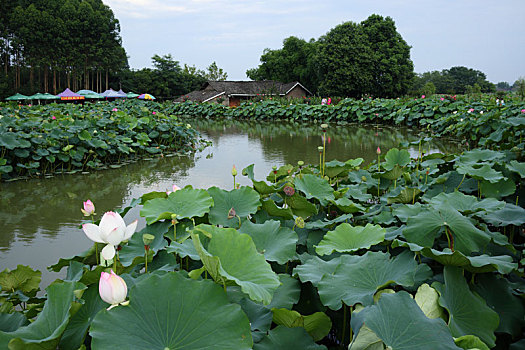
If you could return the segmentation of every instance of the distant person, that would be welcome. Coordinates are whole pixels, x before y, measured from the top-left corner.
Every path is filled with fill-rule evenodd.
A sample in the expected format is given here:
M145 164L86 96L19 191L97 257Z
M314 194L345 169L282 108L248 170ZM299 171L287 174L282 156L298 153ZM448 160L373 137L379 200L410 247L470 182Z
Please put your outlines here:
M329 106L331 103L331 98L328 98L327 103Z
M322 105L326 105L327 103L327 99L325 98L323 98L321 102Z

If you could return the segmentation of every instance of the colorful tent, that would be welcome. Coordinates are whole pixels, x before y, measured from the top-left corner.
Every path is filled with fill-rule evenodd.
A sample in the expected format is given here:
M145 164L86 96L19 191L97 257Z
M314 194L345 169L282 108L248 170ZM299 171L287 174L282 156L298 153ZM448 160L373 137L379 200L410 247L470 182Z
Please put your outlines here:
M17 94L8 97L4 100L14 101L12 100L24 100L31 99L28 96L17 93Z
M114 91L113 89L109 89L100 94L102 97L109 98L116 98L123 97L119 95L118 92Z
M47 93L36 93L36 94L29 96L28 99L35 100L44 100L59 99L60 97Z
M77 94L84 96L87 99L102 99L103 97L99 94L91 90L89 90L83 89L85 90L81 90L77 91Z
M85 97L72 91L68 88L66 88L63 92L57 95L62 100L81 100L85 99Z
M121 89L116 93L120 96L118 97L127 98L127 94L125 92L124 93L122 89Z
M153 95L145 93L146 94L142 94L137 97L139 99L150 100L154 100L156 99Z

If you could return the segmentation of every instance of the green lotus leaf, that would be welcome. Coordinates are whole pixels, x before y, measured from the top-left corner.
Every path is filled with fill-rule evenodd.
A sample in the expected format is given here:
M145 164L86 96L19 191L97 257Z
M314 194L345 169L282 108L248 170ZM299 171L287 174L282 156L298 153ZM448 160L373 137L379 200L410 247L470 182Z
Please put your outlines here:
M275 178L278 181L283 178L287 177L293 169L293 165L287 164L282 166L278 169L276 175L272 170L266 178L266 180L270 182L274 182Z
M345 162L345 163L353 168L360 166L364 161L364 159L362 158L356 158L354 159L350 159Z
M395 196L391 197L387 197L387 202L388 204L399 203L406 204L410 203L414 203L415 201L419 196L422 192L419 188L410 188L406 187L408 188L404 188Z
M518 264L513 262L513 258L507 255L497 256L490 256L485 254L477 256L466 256L462 253L458 251L453 252L447 248L442 251L420 246L416 244L404 242L395 239L392 244L393 248L400 246L407 247L414 252L420 252L424 256L432 259L443 265L462 267L466 270L476 273L483 273L495 271L505 274L507 274L518 268Z
M119 257L120 263L124 266L131 266L144 262L144 244L142 236L144 234L152 234L155 238L150 245L150 250L157 251L164 248L167 244L167 242L164 238L164 234L167 232L171 225L171 221L166 221L164 222L158 222L147 226L139 232L135 232L129 240L128 244L122 246L122 248L119 252Z
M227 293L228 298L231 303L239 304L249 320L252 333L252 338L255 334L254 341L256 341L258 332L267 332L271 327L273 315L270 308L259 303L257 303L249 299L240 289L240 287L235 286L228 288Z
M521 299L514 295L510 282L503 277L492 274L481 274L476 276L476 282L473 286L473 290L483 298L489 307L498 313L500 320L499 326L495 331L511 334L515 339L521 334L521 330L525 323L525 308Z
M416 203L412 205L406 205L392 206L392 214L397 217L402 222L406 223L409 217L417 216L422 210L422 207L420 203Z
M403 173L405 169L396 164L393 168L382 173L379 173L380 177L390 180L395 180L399 178Z
M475 179L480 180L484 180L493 183L499 182L501 180L506 179L501 172L494 170L489 164L484 164L478 167L473 166L468 164L462 164L457 167L456 171L460 174L468 175Z
M489 347L484 343L477 337L473 335L465 335L467 336L462 336L454 339L455 344L461 348L467 350L489 350Z
M247 187L243 187L230 191L226 191L216 187L210 187L207 192L213 197L214 206L210 209L209 218L210 223L220 225L227 227L239 227L239 218L245 218L252 214L256 213L258 208L261 204L259 194L251 188ZM235 212L235 215L231 215L232 207Z
M327 348L323 345L316 344L303 327L298 327L290 328L283 326L278 326L268 332L268 336L263 338L259 343L254 344L254 350L277 350L281 349L292 350L326 350Z
M406 350L413 350L417 349L426 350L455 350L459 349L455 344L449 329L442 319L430 319L426 317L417 304L408 293L403 291L393 294L383 294L377 304L363 310L358 314L363 318L364 322L385 344L393 349Z
M16 148L21 147L21 145L18 138L16 133L10 132L2 132L0 135L0 147L4 147L8 149L8 150L12 150Z
M337 176L344 175L344 173L352 168L353 167L349 164L345 163L335 160L331 160L333 161L327 162L325 164L325 175L329 177L329 178L333 178Z
M329 274L333 274L338 266L342 263L353 263L358 261L362 258L359 256L344 255L339 258L332 259L328 261L323 260L316 256L314 256L302 264L294 268L293 273L294 275L298 275L300 279L303 283L310 282L315 286L318 287L319 283L324 276Z
M0 282L1 290L5 291L10 292L17 290L21 291L25 293L29 293L38 289L41 278L41 271L31 269L30 266L18 265L16 269L12 270L6 269L0 273Z
M487 198L479 201L475 196L466 195L458 191L455 191L450 193L441 193L429 200L429 204L436 207L441 206L449 206L463 213L470 213L480 211L485 211L490 212L496 210L501 209L505 206L505 202L497 200L493 198Z
M270 265L266 261L263 255L259 254L253 241L249 235L239 233L237 230L199 224L191 235L193 242L202 262L213 279L220 284L236 284L240 286L243 292L249 295L252 300L262 302L266 305L270 303L274 292L280 284L278 277L272 270ZM200 234L209 237L209 242L201 241Z
M286 202L292 210L294 215L304 217L302 218L307 218L313 215L317 214L318 211L316 206L310 202L304 197L297 192L292 196L286 198Z
M440 294L439 304L448 310L449 316L449 320L448 324L453 336L458 337L466 335L474 335L478 337L491 348L495 346L495 338L494 331L498 328L499 320L498 314L486 305L485 301L475 295L471 292L463 275L463 269L451 266L444 266L444 277L445 285L435 281L432 285Z
M499 210L494 211L481 216L484 221L494 226L500 227L505 226L512 225L519 226L525 224L525 211L522 207L507 203L506 203L505 207Z
M75 282L59 282L52 284L46 288L47 294L47 298L42 311L34 322L25 327L21 327L12 332L6 332L0 331L0 348L5 349L18 349L22 350L43 349L56 349L63 333L66 328L71 317L80 305L75 303L76 298L75 293L86 288L83 284Z
M29 325L29 321L23 314L18 312L12 313L0 313L0 332L11 332L16 331L18 328Z
M384 350L385 346L381 339L369 328L365 324L359 329L358 333L352 341L348 349L351 350Z
M366 210L365 207L364 207L359 204L354 202L348 198L344 197L343 197L331 202L334 204L342 211L345 213L353 213Z
M453 237L453 248L469 256L473 252L477 252L482 251L491 240L491 236L487 233L476 228L469 219L460 214L457 210L448 207L440 206L438 207L431 207L430 210L423 211L416 216L409 218L407 222L407 226L403 231L403 235L409 242L417 244L421 246L432 248L434 244L434 240L443 234L445 230L449 230Z
M446 317L443 308L439 304L439 295L436 290L425 283L420 286L417 291L414 298L416 302L425 315L427 317L431 319L440 318L446 321Z
M292 260L296 252L296 245L298 238L297 234L293 231L286 227L281 227L280 221L268 220L263 224L254 224L249 221L245 221L239 230L240 233L245 233L251 236L259 253L263 254L266 260L271 261L275 261L281 264L285 264L287 261Z
M328 334L332 326L331 320L324 312L317 312L311 315L305 316L296 311L283 308L272 308L273 316L273 322L278 325L282 325L289 328L296 327L300 327L304 328L314 341L320 341Z
M373 304L373 297L377 290L381 289L391 284L396 284L404 286L414 286L416 273L419 267L411 252L405 251L396 257L390 258L390 254L379 252L370 252L370 251L351 264L345 264L343 258L341 264L337 266L333 274L329 274L324 275L318 285L319 295L323 304L334 310L341 308L341 301L348 305L352 305L360 303L366 306ZM426 276L431 274L430 268L423 264L424 268L423 272Z
M519 162L515 160L513 160L509 162L511 163L506 164L507 168L512 171L519 174L522 179L525 178L525 162Z
M175 242L172 241L169 246L166 247L166 251L169 253L175 253L182 258L189 257L193 260L200 260L200 258L191 239L187 239L181 243Z
M174 213L177 219L200 217L209 212L211 207L214 203L213 200L205 190L199 189L194 189L190 186L186 186L185 188L171 193L167 198L157 198L147 201L140 212L140 215L146 218L147 224L151 224L157 221L165 219L171 220Z
M98 312L103 309L108 307L109 305L100 298L98 283L94 283L88 287L88 289L83 293L82 297L84 303L71 319L68 324L60 341L60 349L79 349L83 343L93 319Z
M480 189L481 193L484 197L490 197L500 199L507 196L514 194L516 191L516 186L513 180L509 179L504 179L494 183L487 181L481 181L480 185Z
M361 202L366 202L373 197L372 196L372 195L367 193L367 186L363 184L360 184L356 185L345 185L347 186L342 185L340 189L347 189L345 196L350 197Z
M168 273L161 276L152 274L136 283L129 291L129 305L117 307L109 311L103 310L96 315L89 332L92 338L92 348L97 349L165 349L251 349L252 341L249 322L239 305L229 303L226 295L221 288L209 280L196 281L187 278L178 273Z
M385 156L385 162L381 166L388 171L393 170L396 165L401 168L404 167L410 163L410 153L405 149L400 150L396 148L391 148Z
M293 218L293 213L291 209L292 208L282 208L278 207L272 199L262 200L262 208L271 216L277 217L281 217L286 220L292 220Z
M275 291L271 303L266 307L270 308L283 308L290 309L299 301L301 290L301 286L300 282L296 279L287 274L279 274L278 276L281 284Z
M328 232L317 246L316 249L317 254L322 255L330 255L333 251L342 252L353 252L364 248L368 249L373 245L378 244L384 241L386 230L378 225L367 224L366 226L352 226L346 223L342 223L336 227L336 229Z
M305 228L309 230L312 229L317 229L330 227L334 225L334 224L338 224L344 222L348 223L352 218L354 216L351 214L346 214L339 216L332 220L325 220L325 219L307 222L306 221Z
M296 190L303 192L308 199L314 198L320 201L321 205L326 205L328 201L335 200L333 188L330 185L327 180L321 178L317 176L310 174L306 174L299 178L295 179L294 183Z
M504 154L500 152L487 149L473 149L475 150L464 152L459 158L458 163L467 164L474 164L479 162L496 161L500 160L504 158Z

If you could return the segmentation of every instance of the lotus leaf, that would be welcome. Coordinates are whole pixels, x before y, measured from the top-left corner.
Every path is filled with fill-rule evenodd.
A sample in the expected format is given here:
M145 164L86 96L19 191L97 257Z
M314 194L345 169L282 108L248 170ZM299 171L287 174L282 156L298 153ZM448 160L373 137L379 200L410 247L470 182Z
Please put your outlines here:
M3 291L7 291L9 292L17 290L27 293L34 291L38 289L41 278L41 272L33 270L28 266L18 265L16 269L12 270L6 269L0 273L0 285Z
M320 201L321 205L326 205L328 201L334 200L334 190L326 180L314 175L310 174L306 174L299 178L295 179L294 183L296 190L303 192L308 199L314 198Z
M269 331L267 336L261 342L254 344L254 350L308 350L326 350L326 346L316 344L303 327L298 327L290 328L283 326L277 326L277 327Z
M465 335L467 336L462 336L454 339L455 344L461 348L463 349L470 350L489 350L489 347L484 343L477 337L473 335Z
M522 207L507 203L506 203L505 207L499 210L494 211L481 216L483 220L492 225L499 227L511 225L519 226L525 224L525 211Z
M437 289L440 295L439 304L448 310L449 316L449 320L448 325L453 336L456 337L467 335L474 335L478 337L487 345L491 348L495 346L495 338L494 331L498 328L499 320L498 314L486 305L485 301L475 295L471 292L463 275L463 269L451 266L445 266L444 271L445 285L435 281L431 286Z
M240 225L239 218L245 218L252 214L256 213L258 208L261 204L259 194L251 188L247 187L243 187L230 191L226 191L216 187L210 187L207 192L212 196L214 204L210 211L209 216L210 223L220 225L227 227L234 227L238 228ZM233 208L235 215L230 212Z
M519 174L522 179L525 178L525 162L519 162L515 160L511 161L507 164L507 168L512 171Z
M295 327L303 327L313 339L315 341L319 341L325 337L329 332L332 326L332 323L329 317L323 312L317 312L311 315L305 316L301 315L299 312L282 308L272 308L273 316L273 322L278 325L282 325L290 328Z
M255 244L249 235L239 233L236 229L219 228L214 226L198 225L191 235L193 242L202 262L213 279L220 284L236 284L240 286L243 292L249 295L252 300L262 302L266 305L270 303L274 292L280 285L280 281L262 255L257 252ZM203 246L200 235L210 236L208 246Z
M391 148L387 153L385 157L385 162L381 165L388 171L393 170L396 165L401 168L407 166L410 162L410 156L409 152L405 149L400 150L396 148ZM400 176L394 177L396 178Z
M145 217L148 224L154 223L160 220L166 219L171 220L173 214L178 219L200 217L209 212L211 207L214 203L213 200L205 190L198 189L194 189L190 186L188 186L183 189L173 192L166 198L157 198L147 201L140 212L141 216Z
M436 290L425 283L420 286L417 291L414 298L416 302L425 315L427 317L431 319L440 318L446 321L446 317L443 308L439 304L439 295Z
M178 273L168 273L162 276L150 275L136 283L129 291L129 306L121 306L109 311L103 310L96 315L89 332L92 337L92 347L98 349L133 348L163 350L167 348L176 349L250 349L252 345L249 321L238 305L229 303L226 295L221 288L209 280L195 281L187 278Z
M335 251L340 252L353 252L363 248L367 249L376 244L383 242L385 236L386 230L380 226L368 224L365 226L352 226L349 224L343 223L338 225L334 231L330 231L325 235L323 239L319 244L316 249L317 254L322 255L328 255Z

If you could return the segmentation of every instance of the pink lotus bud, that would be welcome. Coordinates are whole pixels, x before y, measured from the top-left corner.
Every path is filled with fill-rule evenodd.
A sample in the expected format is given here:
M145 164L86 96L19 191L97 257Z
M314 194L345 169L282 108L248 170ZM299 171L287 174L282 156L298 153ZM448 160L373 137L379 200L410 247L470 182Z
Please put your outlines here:
M444 98L442 97L439 99L442 101L444 101Z
M172 191L167 190L166 193L168 195L173 192L175 192L181 189L180 188L180 187L176 185L173 185L172 187Z
M127 294L127 286L125 282L121 277L116 274L111 269L111 273L102 272L99 282L99 294L102 300L112 305L112 307L117 305L125 301Z
M525 114L525 109L522 109L521 112L523 114Z
M473 107L472 109L471 107L468 111L468 113L470 113L474 111Z
M56 117L54 116L52 116L52 120L56 120Z
M236 168L234 164L231 171L232 176L237 176L238 173Z
M424 95L422 95L421 98L423 99L427 96Z
M379 146L378 145L376 152L378 155L381 154L381 150Z
M95 214L95 207L93 203L88 199L87 201L83 202L83 209L81 209L81 210L85 217L86 216L90 216Z
M154 115L157 113L154 111L151 113Z
M119 110L117 108L113 108L112 111L115 112Z

